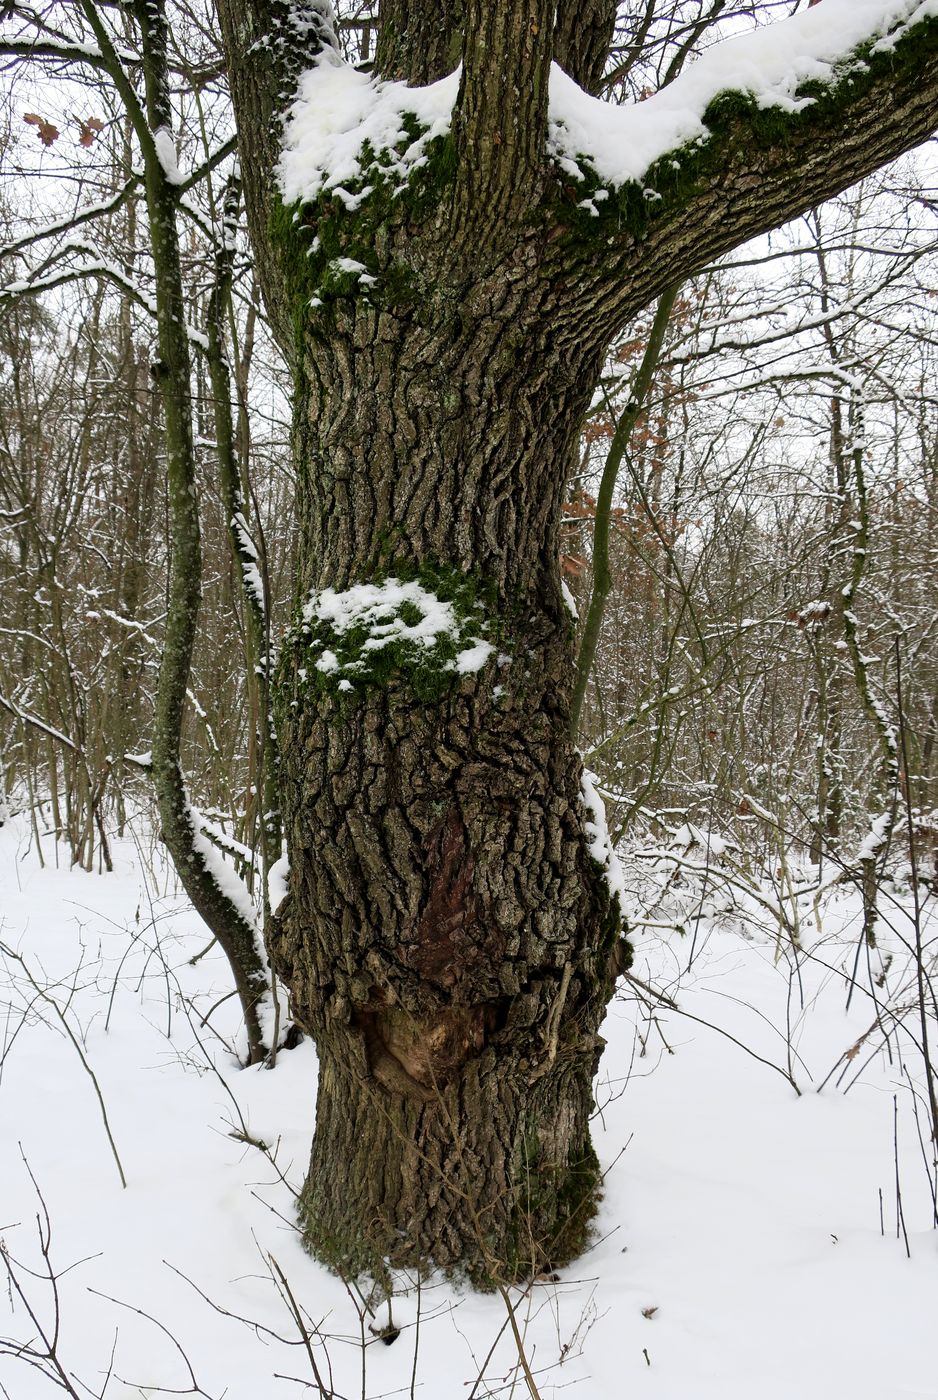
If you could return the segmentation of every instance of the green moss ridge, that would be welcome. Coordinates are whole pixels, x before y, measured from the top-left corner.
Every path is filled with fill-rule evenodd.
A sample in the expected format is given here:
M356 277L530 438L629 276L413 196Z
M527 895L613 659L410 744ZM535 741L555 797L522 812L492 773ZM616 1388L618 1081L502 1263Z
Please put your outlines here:
M314 694L334 697L344 704L353 704L371 689L405 685L419 701L435 702L454 689L470 674L473 678L493 664L504 645L505 628L495 607L496 589L483 580L445 566L425 565L418 567L399 565L366 580L377 588L389 583L416 584L437 603L448 605L456 625L424 641L405 634L382 639L379 628L397 619L412 629L427 615L418 603L407 598L394 604L393 611L376 620L352 620L349 626L337 627L331 619L318 617L312 612L312 600L296 620L282 646L280 667L291 667L290 693L294 698ZM469 673L461 673L456 666L459 657L482 642L488 653Z
M490 1252L498 1264L497 1274L509 1280L530 1278L540 1272L562 1267L580 1257L592 1241L594 1219L602 1193L602 1171L588 1132L563 1168L548 1166L543 1160L536 1117L532 1114L514 1163L514 1180L524 1185L517 1192L508 1235L507 1258L499 1259L493 1247ZM482 1290L491 1285L486 1277L472 1279Z
M455 168L455 146L449 133L426 142L422 163L411 168L404 180L394 162L427 130L411 114L404 114L403 122L407 135L394 149L378 150L365 141L360 154L361 176L341 186L356 202L354 209L333 190L323 190L315 200L287 206L276 195L270 219L271 238L278 251L294 303L305 313L310 305L319 311L343 296L362 296L377 303L401 305L417 296L409 269L391 260L385 251L390 227L401 224L420 225L437 206L442 188L451 181ZM335 263L345 257L363 265L374 282L367 285L359 275L337 272Z
M616 187L600 177L585 153L575 157L583 176L579 181L558 170L558 180L567 195L561 213L570 232L595 243L597 231L610 224L641 239L657 220L686 204L727 170L727 151L731 146L747 159L752 151L766 151L788 144L803 131L827 127L832 141L840 136L844 104L860 101L884 78L916 80L924 71L926 56L938 57L938 17L926 17L908 29L888 48L876 49L882 38L870 39L837 65L832 81L807 80L796 89L796 99L810 99L809 104L795 112L779 106L761 107L752 92L728 90L710 101L701 118L709 133L664 154L648 168L641 179Z

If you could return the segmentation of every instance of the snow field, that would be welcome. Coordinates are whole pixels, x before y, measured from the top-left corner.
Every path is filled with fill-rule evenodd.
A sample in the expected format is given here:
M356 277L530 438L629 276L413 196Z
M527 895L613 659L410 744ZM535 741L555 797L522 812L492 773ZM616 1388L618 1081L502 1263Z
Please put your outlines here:
M224 962L212 951L192 966L206 932L175 891L159 855L117 841L117 873L98 877L54 866L51 838L41 870L24 826L16 819L0 829L0 942L25 959L34 983L58 1004L97 1080L128 1185L122 1189L91 1078L53 1010L8 957L0 991L0 1231L8 1256L41 1273L35 1180L52 1220L51 1258L60 1275L60 1354L66 1373L113 1400L191 1390L231 1400L319 1393L277 1269L308 1318L317 1366L337 1396L526 1396L503 1301L432 1280L392 1301L392 1316L402 1335L388 1347L367 1330L386 1321L386 1305L360 1321L361 1300L304 1254L292 1224L292 1194L306 1171L315 1099L315 1055L309 1043L280 1056L276 1069L241 1070L227 1045L240 1034L233 1000L199 1022L229 989ZM511 1292L519 1328L541 1397L638 1395L653 1400L935 1400L933 1339L938 1300L938 1238L903 1063L877 1054L873 1038L818 1095L814 1088L872 1022L872 1006L861 984L846 1015L843 969L851 967L861 918L853 895L836 895L821 910L821 929L803 925L803 1010L791 957L748 917L685 919L687 935L638 930L635 975L675 996L683 1015L624 991L609 1009L594 1136L607 1176L595 1246L557 1281ZM0 1382L11 1400L44 1400L56 1385L0 1345ZM3 1288L0 1337L37 1342L37 1326ZM14 1266L43 1327L54 1321L49 1288ZM898 1170L911 1259L896 1234L894 1095L898 1113ZM882 939L909 933L903 908L888 906ZM637 908L646 888L625 861L626 902ZM269 1145L270 1155L232 1135L245 1132ZM937 919L930 899L926 932L934 940Z

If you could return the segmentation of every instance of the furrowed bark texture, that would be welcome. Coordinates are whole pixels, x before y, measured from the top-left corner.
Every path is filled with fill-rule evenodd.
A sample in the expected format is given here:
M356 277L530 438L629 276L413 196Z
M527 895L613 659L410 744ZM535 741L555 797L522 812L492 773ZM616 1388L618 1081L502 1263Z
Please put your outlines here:
M602 876L584 845L579 760L567 734L572 629L558 592L557 525L570 456L596 370L595 353L565 324L561 299L536 273L542 250L524 238L483 265L426 247L427 281L392 308L354 294L303 320L298 445L301 595L425 565L483 580L494 651L481 673L446 681L433 699L417 699L405 674L350 696L327 686L309 686L316 662L300 632L281 662L282 793L291 858L291 898L272 951L299 1018L316 1038L322 1068L313 1159L303 1202L308 1238L317 1252L343 1269L375 1268L380 1260L464 1267L477 1278L509 1278L570 1257L584 1241L595 1198L596 1170L587 1132L600 1023L611 988L606 968L618 925Z
M617 8L616 0L561 0L556 6L554 41L554 58L586 91L595 92L599 89L614 36Z
M375 69L385 78L404 80L412 84L423 85L431 83L453 71L460 60L465 0L437 0L437 4L429 5L423 0L381 0L379 34L375 58Z
M584 838L580 761L568 733L573 631L560 599L557 524L578 435L609 341L634 313L723 251L832 194L928 132L938 119L934 21L889 56L875 55L847 82L800 113L765 113L743 98L713 108L712 141L661 163L653 201L636 185L587 215L582 190L546 162L546 83L555 17L557 50L584 81L598 82L611 11L597 0L582 7L590 32L578 35L572 8L530 0L494 5L464 0L463 75L452 130L408 193L368 195L354 213L325 198L302 211L254 210L253 228L272 217L262 254L279 273L296 378L297 622L282 647L276 701L282 760L282 804L291 857L290 894L274 924L270 951L300 1021L315 1036L321 1068L313 1158L301 1205L309 1245L341 1271L381 1270L384 1262L461 1268L481 1282L503 1282L571 1258L584 1243L600 1180L587 1129L611 965L623 961L617 910ZM469 629L493 644L487 661L471 674L420 672L402 651L350 678L335 668L307 597L399 576L462 599ZM415 73L414 35L433 32L426 72L436 74L456 7L395 0L381 12L395 26L378 41L379 71ZM256 123L250 83L231 72L247 160Z

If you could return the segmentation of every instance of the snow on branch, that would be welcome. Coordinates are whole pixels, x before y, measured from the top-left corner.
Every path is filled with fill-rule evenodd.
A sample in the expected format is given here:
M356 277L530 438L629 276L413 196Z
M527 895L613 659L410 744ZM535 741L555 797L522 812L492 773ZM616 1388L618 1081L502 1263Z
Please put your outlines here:
M368 187L353 194L349 188L365 176L363 148L383 153L382 174L402 187L411 173L426 162L426 147L431 139L448 133L459 86L459 70L429 86L413 89L403 82L375 80L342 61L333 50L326 49L300 79L298 94L287 114L284 145L278 170L278 184L285 203L314 200L321 192L330 191L352 209L371 191ZM408 135L408 118L418 124L422 133L414 138Z
M762 109L777 108L792 114L812 104L813 98L798 94L805 83L832 84L844 75L844 67L860 47L873 42L873 52L890 50L911 27L938 14L937 0L828 0L782 22L724 41L709 49L671 84L641 102L616 107L586 94L556 66L551 79L549 150L562 169L578 179L582 174L581 161L586 161L600 179L615 187L642 180L646 171L662 157L692 143L705 141L709 134L703 118L709 106L721 95L733 92L749 94Z
M551 73L547 146L549 155L566 174L581 179L587 167L611 188L642 182L646 172L661 158L688 145L705 143L709 133L704 118L709 106L724 93L746 93L761 107L797 113L815 100L801 91L806 83L834 84L853 66L859 73L864 65L854 56L866 44L876 53L889 51L913 26L938 15L938 0L826 0L799 15L713 46L666 88L640 102L617 106L589 95L555 63ZM426 87L413 88L400 81L381 81L343 62L329 49L300 78L297 96L287 112L277 183L285 203L311 201L328 191L353 209L370 193L373 174L402 187L412 172L426 163L428 142L449 132L459 86L460 70ZM602 188L591 199L604 198Z
M139 174L134 174L121 188L116 194L109 199L77 209L73 214L68 215L35 229L0 248L0 257L8 256L42 240L61 234L101 217L113 213L121 207L139 186L141 178Z
M623 870L608 828L603 800L598 789L598 776L584 767L581 773L581 803L584 810L583 824L590 856L601 867L610 894L619 904L620 912L625 910L625 882Z
M242 921L253 933L258 949L258 956L263 959L262 943L256 907L247 886L235 870L224 858L218 848L222 843L221 836L228 848L232 849L230 840L191 803L187 800L185 814L191 833L193 849L200 859L204 870L221 895L234 909ZM239 850L233 850L233 854L240 854Z
M128 277L118 265L99 256L95 249L74 240L66 240L55 257L77 252L86 255L86 260L72 266L55 269L17 279L0 288L0 302L22 295L36 295L54 288L89 277L103 278L113 283L153 318L157 318L157 306L155 301L139 284ZM201 350L207 349L207 336L202 332L188 325L186 332L189 342Z

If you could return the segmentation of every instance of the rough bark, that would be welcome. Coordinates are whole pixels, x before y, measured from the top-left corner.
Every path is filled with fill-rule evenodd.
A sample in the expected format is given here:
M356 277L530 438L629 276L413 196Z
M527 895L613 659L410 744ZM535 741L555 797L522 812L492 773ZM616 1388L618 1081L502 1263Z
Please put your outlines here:
M438 0L432 7L421 0L381 0L379 16L380 25L375 57L375 70L386 78L403 80L413 85L429 84L453 71L460 60L462 44L462 28L465 7L464 0Z
M439 695L421 699L404 667L351 695L312 681L318 652L299 628L283 652L279 705L283 802L291 861L291 897L272 951L299 1018L315 1036L321 1065L315 1148L304 1202L307 1236L317 1252L343 1268L426 1261L468 1269L476 1278L509 1277L570 1257L585 1236L597 1182L587 1126L617 918L583 838L579 761L567 731L572 629L558 592L557 529L570 456L596 371L596 349L565 332L561 300L535 273L544 249L524 236L485 267L453 255L442 235L434 254L439 264L418 293L392 306L350 294L305 320L298 390L299 595L392 574L458 575L478 584L495 652L480 674L440 681ZM389 266L408 231L385 226Z
M278 271L294 359L298 537L297 606L312 593L399 576L472 601L474 627L483 615L494 653L476 674L427 673L403 653L340 687L315 622L298 620L282 649L276 705L282 757L282 802L291 858L290 896L274 925L271 952L299 1019L315 1037L321 1066L316 1135L302 1206L308 1243L340 1270L380 1269L383 1262L463 1268L479 1280L507 1280L570 1257L584 1241L599 1182L588 1130L599 1031L617 953L617 912L584 838L580 763L568 733L573 631L559 596L558 518L575 442L609 341L631 315L717 254L830 195L928 132L938 119L934 21L897 49L797 114L764 113L740 97L713 107L712 140L649 174L661 199L628 189L592 218L580 209L584 188L558 176L543 156L555 6L532 0L494 5L465 0L462 80L452 131L408 195L368 198L354 214L324 199L297 218L266 205L251 214L267 267ZM415 34L434 31L425 73L438 72L455 10L409 0L393 0L381 13L397 27L378 42L379 71L415 73ZM555 50L592 82L600 71L608 7L588 3L590 43L578 48L571 6L560 6ZM258 77L230 72L247 161L256 159ZM330 258L367 261L369 282L328 272Z
M554 58L586 91L595 92L599 90L614 37L618 5L615 0L562 0L556 6L554 38Z
M325 0L252 0L218 0L218 10L228 68L229 83L237 123L247 218L258 278L275 334L288 355L292 349L290 310L284 297L283 280L273 256L269 238L270 212L275 190L274 173L279 153L282 114L295 93L297 79L326 45L335 45L331 5Z

